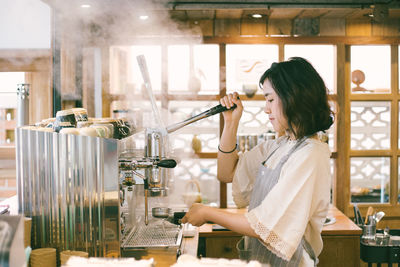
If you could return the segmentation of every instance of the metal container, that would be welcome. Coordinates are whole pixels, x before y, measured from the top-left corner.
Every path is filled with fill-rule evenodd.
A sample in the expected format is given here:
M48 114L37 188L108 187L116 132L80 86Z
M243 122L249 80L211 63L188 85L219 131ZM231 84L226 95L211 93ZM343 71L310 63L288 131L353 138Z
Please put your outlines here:
M117 140L94 137L71 135L17 128L16 135L17 187L19 207L19 212L32 219L32 248L53 247L59 250L78 250L87 251L90 256L111 257L120 257L120 214Z
M257 135L251 135L239 134L237 137L238 151L242 151L243 152L251 150L254 147L258 144L258 139L259 139Z
M17 91L17 126L21 126L30 124L29 123L29 92L30 84L18 84Z

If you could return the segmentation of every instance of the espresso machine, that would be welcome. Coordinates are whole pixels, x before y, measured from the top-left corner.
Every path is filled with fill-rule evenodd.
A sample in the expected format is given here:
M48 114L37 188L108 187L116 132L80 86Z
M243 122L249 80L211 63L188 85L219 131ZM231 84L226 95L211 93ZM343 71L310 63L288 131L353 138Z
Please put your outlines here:
M164 129L147 128L145 132L145 142L144 157L138 157L131 154L128 156L122 154L119 160L119 165L121 181L121 209L126 210L121 212L122 220L121 227L123 235L122 240L122 252L123 256L137 256L144 253L147 254L152 250L162 249L170 251L171 255L180 255L180 246L182 238L182 227L178 220L184 216L185 212L172 212L170 208L157 206L149 207L149 198L154 197L164 197L168 196L169 190L168 185L169 169L175 167L177 163L174 159L166 157L166 145L168 138L168 134L173 132L187 125L199 120L227 110L224 106L219 105L181 122L168 126ZM129 208L129 201L126 201L128 195L137 195L134 191L140 191L142 187L144 191L138 194L144 194L144 211L143 216L136 214L136 211L140 210L140 205L132 205L134 208ZM149 221L150 208L153 222ZM130 215L135 211L135 216Z

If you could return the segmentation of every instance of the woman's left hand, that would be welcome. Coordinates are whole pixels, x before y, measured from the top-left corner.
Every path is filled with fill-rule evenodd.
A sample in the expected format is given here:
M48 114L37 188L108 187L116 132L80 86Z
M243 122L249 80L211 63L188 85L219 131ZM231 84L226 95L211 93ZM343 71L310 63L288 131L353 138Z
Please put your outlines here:
M210 208L201 204L196 203L191 206L191 207L184 217L181 219L182 223L186 223L188 222L193 225L196 226L200 226L207 222L205 216L207 213L207 209Z

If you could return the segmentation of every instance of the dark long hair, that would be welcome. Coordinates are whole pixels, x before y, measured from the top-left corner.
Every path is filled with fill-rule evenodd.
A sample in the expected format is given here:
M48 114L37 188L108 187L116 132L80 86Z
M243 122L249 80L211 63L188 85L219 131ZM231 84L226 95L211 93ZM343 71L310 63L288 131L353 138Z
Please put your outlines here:
M286 61L272 64L270 68L264 72L260 79L259 84L261 88L267 78L282 102L283 114L287 118L289 130L295 135L297 139L315 134L317 132L329 129L333 122L333 112L331 111L327 96L327 89L321 77L311 64L305 59L298 57L293 57Z

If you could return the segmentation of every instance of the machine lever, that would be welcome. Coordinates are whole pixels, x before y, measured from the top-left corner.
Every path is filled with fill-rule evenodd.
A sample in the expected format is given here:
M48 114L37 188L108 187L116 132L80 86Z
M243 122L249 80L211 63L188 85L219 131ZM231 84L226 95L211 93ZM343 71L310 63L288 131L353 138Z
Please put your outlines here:
M164 159L157 162L157 166L159 167L168 168L175 168L177 164L177 162L173 159Z

